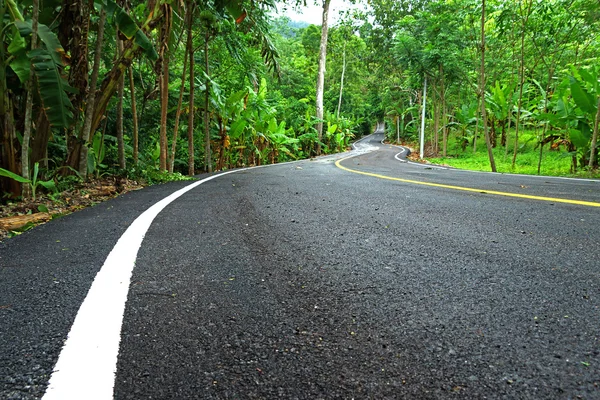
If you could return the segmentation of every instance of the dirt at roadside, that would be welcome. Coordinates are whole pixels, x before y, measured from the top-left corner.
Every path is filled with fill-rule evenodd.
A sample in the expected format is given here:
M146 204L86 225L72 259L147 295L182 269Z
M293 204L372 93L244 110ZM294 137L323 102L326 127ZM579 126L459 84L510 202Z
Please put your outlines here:
M36 200L14 201L0 206L0 241L21 233L35 226L57 217L65 215L102 202L124 193L145 187L138 182L124 178L113 177L94 180L79 184L73 189L51 196L38 194Z

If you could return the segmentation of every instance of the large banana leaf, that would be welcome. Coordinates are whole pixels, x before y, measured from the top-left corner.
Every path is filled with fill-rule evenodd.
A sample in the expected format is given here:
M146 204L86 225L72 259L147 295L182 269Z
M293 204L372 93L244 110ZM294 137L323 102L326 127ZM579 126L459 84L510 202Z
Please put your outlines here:
M11 56L10 67L18 77L22 84L29 80L30 70L30 62L27 56L26 51L27 48L25 40L18 31L15 31L13 38L7 50Z
M588 145L590 138L589 130L587 131L584 129L569 129L569 137L572 143L578 148L584 148Z
M57 37L46 25L40 24L38 26L38 37L43 43L46 49L54 62L58 65L64 65L67 57L64 50ZM15 21L15 24L18 29L20 34L24 37L31 35L32 31L32 25L31 21Z
M58 66L51 55L47 50L39 48L29 52L29 56L34 67L35 74L38 81L39 91L44 107L45 112L51 125L57 127L65 127L69 126L73 118L71 103L66 92L74 92L74 89L68 85L66 81L61 75Z
M588 114L592 116L596 114L596 103L593 96L585 90L575 78L571 77L570 87L572 96L577 106L583 111Z
M131 17L124 9L119 6L112 0L106 0L106 8L107 16L111 17L118 30L129 39L134 39L134 43L143 49L146 55L151 61L155 61L158 59L158 55L154 47L148 38Z

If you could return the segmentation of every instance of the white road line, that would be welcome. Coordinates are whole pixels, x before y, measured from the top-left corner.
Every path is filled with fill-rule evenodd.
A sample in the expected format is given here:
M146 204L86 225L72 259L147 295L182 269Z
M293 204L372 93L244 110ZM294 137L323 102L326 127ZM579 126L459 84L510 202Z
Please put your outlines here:
M113 398L113 394L123 317L131 278L138 252L144 237L155 217L169 204L187 192L208 181L228 174L247 170L240 169L225 172L193 183L175 192L152 206L144 212L134 221L120 238L93 281L92 285L77 314L49 381L49 385L42 400L109 400Z
M391 144L386 144L393 147L397 147L401 149L402 150L393 157L398 161L412 165L413 165L428 169L435 169L446 170L449 168L440 166L433 164L425 164L412 162L405 159L400 158L400 156L404 154L407 150L405 147ZM382 146L383 145L387 145L384 143L385 138L381 141Z

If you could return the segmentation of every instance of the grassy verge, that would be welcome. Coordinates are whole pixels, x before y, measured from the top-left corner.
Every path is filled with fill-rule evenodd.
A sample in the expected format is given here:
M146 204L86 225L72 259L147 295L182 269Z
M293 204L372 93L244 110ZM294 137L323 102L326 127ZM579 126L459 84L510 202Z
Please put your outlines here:
M493 150L497 171L503 173L538 175L539 147L535 148L536 138L534 131L524 131L520 136L516 162L513 169L512 162L514 143L514 138L509 139L508 148L508 154L498 141L498 146ZM477 150L474 154L472 146L467 147L463 152L458 142L450 141L448 148L448 157L426 158L432 163L445 165L461 169L481 171L490 171L490 164L484 139L477 142ZM579 170L576 174L571 174L571 158L562 147L556 150L550 150L548 145L544 146L540 171L540 175L588 178L600 178L600 171Z

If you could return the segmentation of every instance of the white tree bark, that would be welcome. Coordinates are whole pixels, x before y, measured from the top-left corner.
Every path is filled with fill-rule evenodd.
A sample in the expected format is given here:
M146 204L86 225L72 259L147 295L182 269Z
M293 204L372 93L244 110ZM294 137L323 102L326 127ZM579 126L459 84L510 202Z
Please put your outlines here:
M422 111L421 121L420 142L420 158L423 159L424 157L424 148L425 142L424 138L425 126L426 106L427 90L427 78L425 75L424 80L423 96Z
M338 104L337 113L336 115L339 120L339 118L340 113L343 93L344 81L346 66L346 42L344 42L343 53L343 63L341 76L340 87L340 91Z
M328 35L328 17L330 2L332 0L324 0L323 5L323 15L320 46L318 72L316 94L316 117L319 121L317 124L318 139L317 148L317 154L321 155L321 145L323 130L323 122L322 122L324 114L323 105L324 83L326 64L327 43Z

